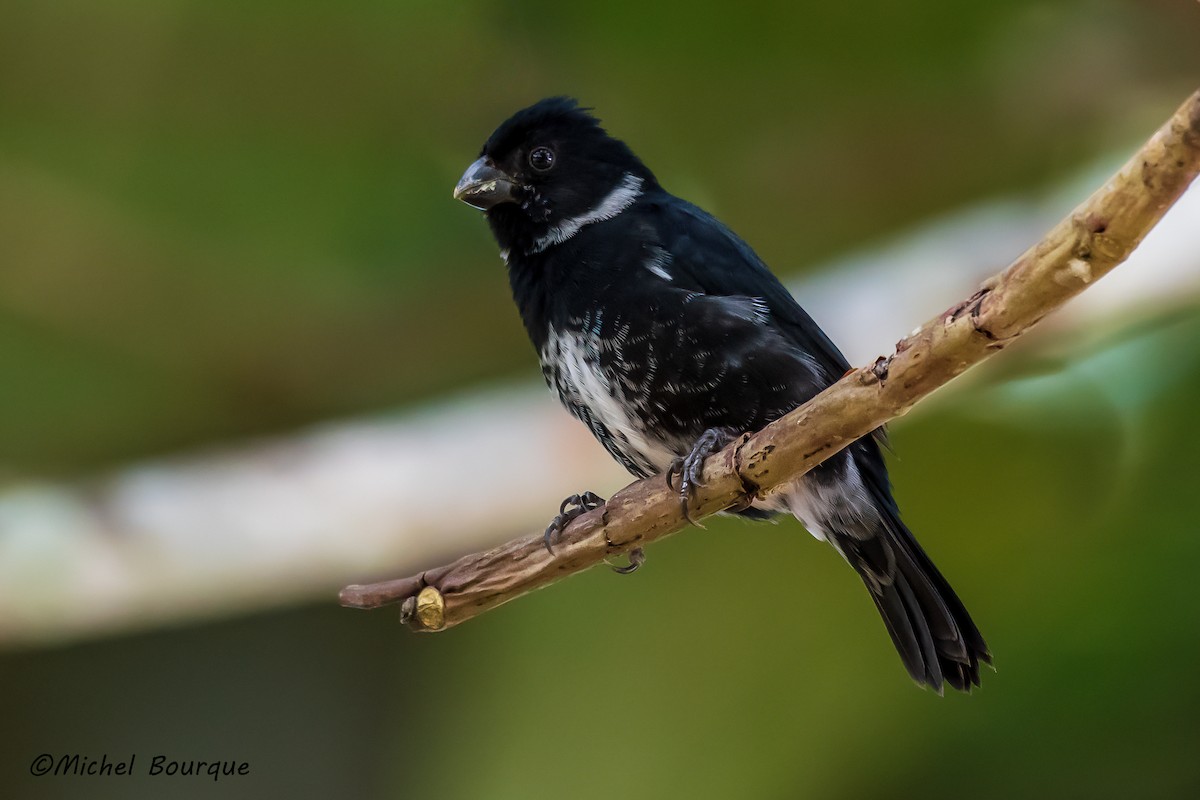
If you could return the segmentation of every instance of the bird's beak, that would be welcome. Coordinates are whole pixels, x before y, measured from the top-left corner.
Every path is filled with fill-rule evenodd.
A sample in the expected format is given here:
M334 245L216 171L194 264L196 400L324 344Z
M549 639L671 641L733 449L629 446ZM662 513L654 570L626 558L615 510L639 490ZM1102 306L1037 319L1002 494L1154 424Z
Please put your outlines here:
M482 157L469 166L456 186L452 197L480 210L487 210L500 203L516 201L515 191L516 187L512 177L491 165L487 158Z

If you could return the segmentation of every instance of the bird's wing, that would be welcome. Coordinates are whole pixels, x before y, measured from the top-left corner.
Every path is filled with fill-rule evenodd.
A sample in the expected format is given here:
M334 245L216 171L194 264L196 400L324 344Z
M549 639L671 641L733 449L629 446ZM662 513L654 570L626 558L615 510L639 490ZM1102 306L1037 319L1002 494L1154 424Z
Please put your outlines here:
M656 223L656 233L664 249L672 258L670 270L682 288L689 288L716 296L741 297L760 300L769 311L772 323L802 351L809 354L826 374L829 383L842 376L850 367L848 361L828 337L748 245L717 219L695 206L664 193L648 202Z

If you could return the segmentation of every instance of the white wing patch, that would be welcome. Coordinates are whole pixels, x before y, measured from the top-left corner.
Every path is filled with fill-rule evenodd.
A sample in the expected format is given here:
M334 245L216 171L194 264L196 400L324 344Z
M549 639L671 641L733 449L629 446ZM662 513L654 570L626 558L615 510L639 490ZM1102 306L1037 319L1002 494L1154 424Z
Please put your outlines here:
M763 323L767 322L770 318L770 308L764 299L759 297L750 298L752 307L758 322Z
M653 274L668 282L672 282L673 278L667 269L673 259L672 255L661 248L655 247L652 253L644 263L645 268Z

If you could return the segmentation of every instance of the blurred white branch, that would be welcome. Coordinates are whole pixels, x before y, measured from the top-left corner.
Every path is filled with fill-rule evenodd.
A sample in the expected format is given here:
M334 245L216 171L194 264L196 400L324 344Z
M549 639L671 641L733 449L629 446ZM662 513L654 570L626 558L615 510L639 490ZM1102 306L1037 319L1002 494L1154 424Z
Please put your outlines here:
M541 387L533 384L478 392L404 415L330 424L280 440L251 442L220 451L134 465L82 485L15 485L0 494L0 642L56 640L332 595L340 584L378 574L412 572L456 553L479 549L544 524L564 495L587 487L604 492L624 484L626 477ZM947 217L919 230L830 265L815 278L793 285L796 295L856 364L868 361L910 331L905 327L949 305L1020 252L1068 210L1082 192L1072 187L1048 201L993 203ZM1120 311L1133 315L1171 303L1194 303L1200 295L1199 190L1190 190L1130 258L1130 267L1109 276L1046 324L1080 328ZM463 495L460 454L468 451L479 480Z

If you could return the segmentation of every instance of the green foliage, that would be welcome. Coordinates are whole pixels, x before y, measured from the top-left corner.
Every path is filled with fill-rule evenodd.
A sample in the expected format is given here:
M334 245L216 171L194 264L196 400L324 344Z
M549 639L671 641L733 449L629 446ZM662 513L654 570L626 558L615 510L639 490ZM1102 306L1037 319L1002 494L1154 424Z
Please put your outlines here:
M14 0L0 9L0 359L23 377L0 387L0 462L8 472L68 472L199 442L287 429L303 422L425 399L455 385L528 369L528 350L507 300L503 272L477 216L452 202L448 190L491 128L512 110L542 95L568 91L597 107L613 131L629 140L668 185L716 210L784 272L968 200L1041 183L1090 157L1098 148L1146 132L1186 90L1199 64L1182 9L1147 10L1104 2L982 4L750 4L732 10L723 4L387 3L329 4L142 2L48 4Z

